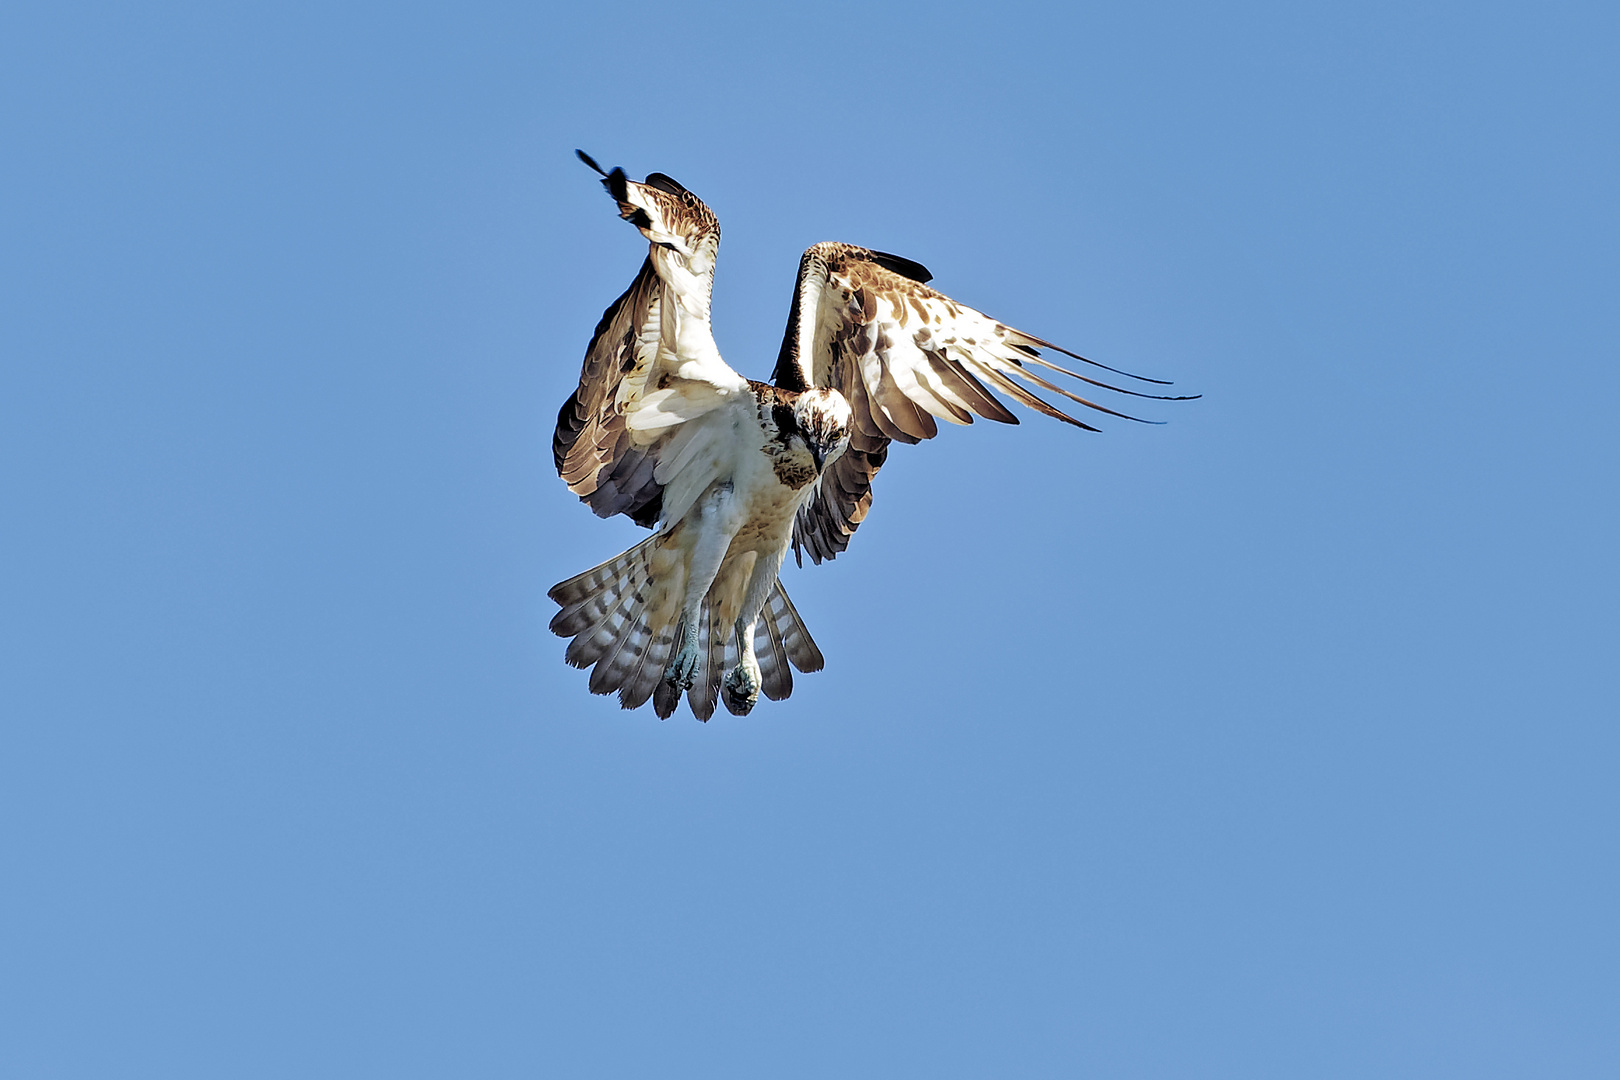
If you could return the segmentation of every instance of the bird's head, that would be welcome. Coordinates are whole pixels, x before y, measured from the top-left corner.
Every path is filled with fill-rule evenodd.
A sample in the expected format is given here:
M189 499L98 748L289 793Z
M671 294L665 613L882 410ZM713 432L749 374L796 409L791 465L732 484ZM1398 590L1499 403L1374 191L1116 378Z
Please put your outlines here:
M847 401L838 391L824 388L813 388L799 393L792 407L795 422L806 443L815 462L818 473L824 468L825 463L840 454L848 445L852 422L852 412Z

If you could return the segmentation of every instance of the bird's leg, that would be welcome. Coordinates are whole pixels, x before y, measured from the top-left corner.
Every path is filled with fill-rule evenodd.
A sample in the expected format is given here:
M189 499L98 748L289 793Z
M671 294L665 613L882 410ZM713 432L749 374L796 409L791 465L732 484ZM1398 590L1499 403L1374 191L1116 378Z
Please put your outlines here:
M740 618L736 621L734 630L740 659L737 665L724 675L721 686L722 698L728 710L736 715L746 715L757 702L760 693L761 675L753 644L753 622Z
M740 522L734 506L730 482L715 486L702 497L682 526L694 526L697 534L688 566L685 592L677 634L679 646L664 674L664 680L684 690L691 689L699 665L705 662L703 643L705 627L700 625L703 602L715 578Z
M761 687L761 674L754 647L754 637L760 613L777 579L786 547L773 558L764 555L757 559L747 585L742 606L734 626L739 659L738 663L722 680L722 698L728 710L737 715L746 715L757 702Z
M698 621L700 613L689 618L684 611L676 632L678 647L663 676L664 681L673 685L684 691L692 687L697 669L703 658L702 654ZM678 695L675 700L678 705Z

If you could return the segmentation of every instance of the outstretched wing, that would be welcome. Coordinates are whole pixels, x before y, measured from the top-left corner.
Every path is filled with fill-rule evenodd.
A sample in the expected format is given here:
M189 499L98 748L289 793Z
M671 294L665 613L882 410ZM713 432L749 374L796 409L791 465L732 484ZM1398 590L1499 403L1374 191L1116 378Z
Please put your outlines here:
M817 564L842 552L870 506L872 481L884 461L890 441L914 443L937 435L936 418L959 424L972 424L974 415L1015 425L1018 421L991 389L1048 416L1087 430L1097 430L1037 395L1030 387L1046 390L1100 413L1137 420L1051 382L1031 368L1042 368L1101 388L1142 397L1183 400L1120 388L1053 364L1039 354L1048 348L1089 364L1094 363L951 300L925 284L932 276L918 262L845 244L824 242L808 249L802 257L789 320L773 378L777 385L797 391L815 386L838 389L850 403L854 420L849 450L830 463L820 480L818 493L798 512L793 541L798 559L806 549Z
M602 183L618 203L621 216L636 226L650 242L649 255L629 288L603 315L585 355L578 387L560 409L553 445L556 467L567 485L601 517L622 513L650 528L664 511L672 445L684 461L702 460L703 455L691 453L694 431L681 438L682 426L747 392L747 382L720 359L709 324L710 295L720 232L715 215L699 199L669 177L655 172L642 183L631 182L620 168L606 173L581 151L580 158L603 175Z

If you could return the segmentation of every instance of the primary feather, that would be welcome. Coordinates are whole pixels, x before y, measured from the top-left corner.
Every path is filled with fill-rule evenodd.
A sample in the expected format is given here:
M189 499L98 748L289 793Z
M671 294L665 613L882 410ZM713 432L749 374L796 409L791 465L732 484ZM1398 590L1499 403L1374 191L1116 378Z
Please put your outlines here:
M550 628L570 640L567 662L591 669L592 693L617 693L626 709L652 701L659 717L670 716L684 692L694 716L707 721L719 703L742 715L763 695L777 701L793 692L791 668L820 671L824 659L776 576L789 547L818 563L842 553L871 506L873 482L893 442L915 443L936 437L939 420L965 426L977 417L1017 424L997 393L1072 426L1096 430L1034 392L1047 391L1100 414L1137 419L1052 382L1032 366L1111 392L1168 400L1186 400L1119 387L1057 365L1041 355L1043 349L1095 363L1007 326L932 289L928 269L909 259L846 244L821 243L804 252L771 385L746 380L722 361L708 319L720 230L713 212L681 184L658 172L638 183L579 152L650 247L633 283L605 312L586 351L577 387L560 410L552 447L559 476L601 517L623 513L656 534L620 556L556 586L550 595L561 607Z

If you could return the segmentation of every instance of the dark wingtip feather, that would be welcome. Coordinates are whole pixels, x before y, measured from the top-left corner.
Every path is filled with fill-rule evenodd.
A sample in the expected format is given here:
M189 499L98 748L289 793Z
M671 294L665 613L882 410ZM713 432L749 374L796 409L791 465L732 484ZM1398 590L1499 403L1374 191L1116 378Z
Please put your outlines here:
M1042 357L1033 349L1015 344L1014 347L1025 353L1028 359L1041 366L1094 386L1132 396L1152 400L1174 401L1195 400L1203 395L1164 395L1150 394L1120 387L1085 376L1053 363ZM1163 382L1158 380L1143 380L1150 381ZM1163 385L1170 385L1167 381ZM1020 361L1019 366L1024 367Z
M905 277L924 284L932 280L933 276L927 267L914 260L881 251L869 250L869 256L873 262Z
M688 190L677 181L665 174L658 172L647 175L644 184L673 195L681 196L690 194Z
M1138 375L1095 361L1023 331L1013 330L1014 334L1023 339L1023 343L1013 343L1028 353L1028 346L1050 349L1085 363L1132 379L1158 385L1172 385L1172 381L1151 378Z
M1152 421L1117 411L1079 396L1021 367L1017 373L1022 377L1044 388L1052 391L1089 408L1124 419L1146 424L1163 425L1166 421Z
M1172 380L1164 380L1142 376L1106 365L1075 353L1056 345L1047 345L1045 346L1079 361L1123 376L1147 383L1159 385L1173 385Z
M576 149L576 154L582 162L602 176L601 183L618 202L625 203L627 198L627 177L622 167L616 167L610 172L605 170L591 157L582 150Z

